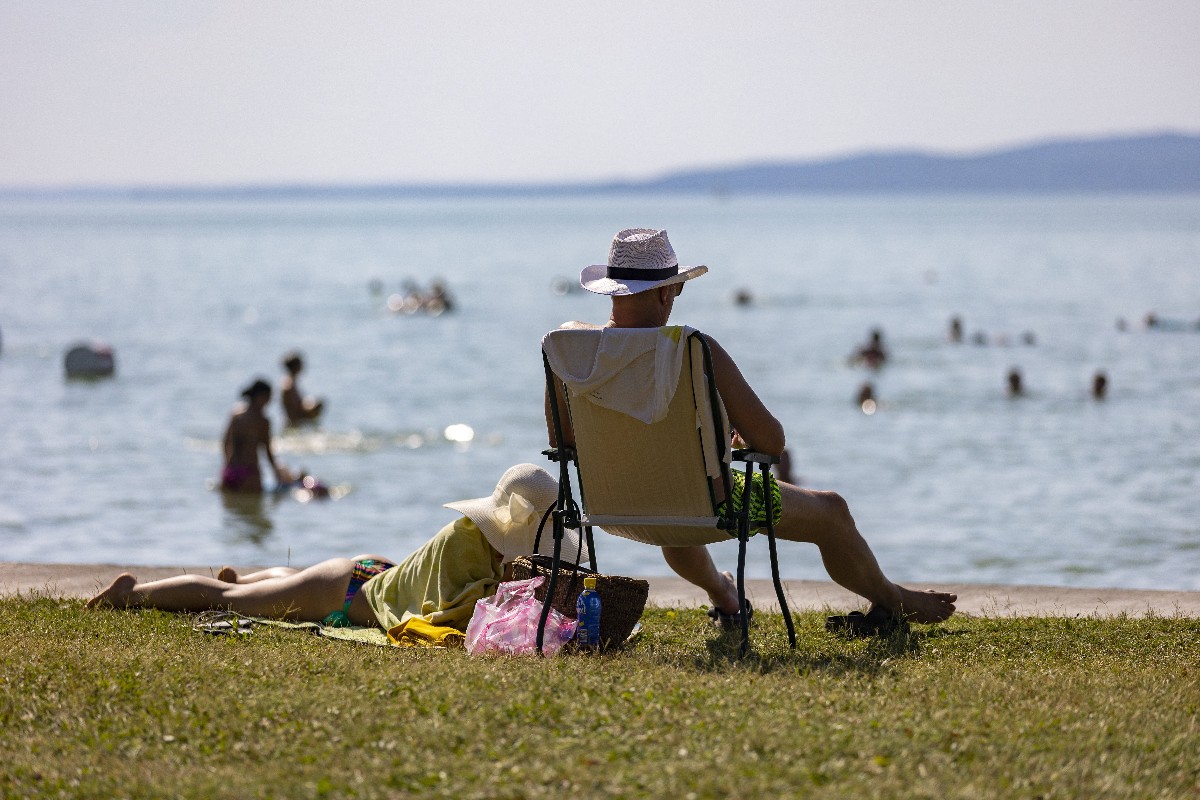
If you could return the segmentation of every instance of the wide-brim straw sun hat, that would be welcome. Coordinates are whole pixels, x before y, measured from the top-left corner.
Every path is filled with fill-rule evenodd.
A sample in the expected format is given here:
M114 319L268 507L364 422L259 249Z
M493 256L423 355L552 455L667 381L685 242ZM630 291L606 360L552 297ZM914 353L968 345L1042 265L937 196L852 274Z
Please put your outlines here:
M558 501L558 483L549 473L535 465L526 463L511 467L502 476L490 496L447 503L443 506L459 512L473 521L480 529L493 548L501 554L503 562L507 563L519 557L532 555L539 525L546 511ZM561 552L563 558L574 562L580 550L580 538L575 530L566 530ZM553 541L551 522L547 521L541 540L539 550L544 553L552 553ZM585 547L582 551L583 556L587 555Z
M590 265L581 270L580 283L583 288L595 293L611 296L632 295L662 286L684 282L707 273L707 266L681 266L665 230L633 228L620 231L614 237L611 244L607 264Z

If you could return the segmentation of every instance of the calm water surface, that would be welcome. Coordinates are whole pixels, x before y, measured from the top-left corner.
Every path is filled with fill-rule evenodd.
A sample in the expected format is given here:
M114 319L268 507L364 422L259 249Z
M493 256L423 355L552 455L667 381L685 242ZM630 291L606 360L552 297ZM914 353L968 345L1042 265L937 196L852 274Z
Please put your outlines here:
M672 319L702 328L722 341L787 429L795 470L806 486L841 491L888 573L898 579L1200 589L1200 331L1146 331L1146 312L1189 325L1200 317L1200 198L896 198L871 199L629 198L412 202L0 203L0 559L49 562L304 563L371 550L402 557L454 516L441 502L488 494L504 467L542 458L540 334L567 319L604 320L605 300L585 293L555 294L550 285L604 259L612 232L634 225L666 227L684 264L709 264L710 274L689 284ZM336 502L304 503L288 498L232 504L207 487L220 467L219 439L238 390L259 374L277 383L279 356L291 347L305 353L304 391L327 398L327 414L316 431L283 433L273 405L278 456L349 492ZM439 317L389 314L384 299L408 278L425 283L445 278L459 307ZM61 360L69 345L89 337L108 341L118 354L116 378L91 383L65 380ZM598 545L602 568L628 574L667 574L655 551L605 536ZM876 374L846 362L873 326L882 328L893 359ZM825 578L815 547L784 544L784 573L793 578ZM989 344L949 344L946 323L955 314ZM1021 369L1030 394L1015 401L1005 396L1005 373ZM881 401L873 416L860 412L854 397L868 379ZM1089 398L1090 377L1100 368L1111 378L1107 401ZM451 442L443 432L458 423L474 430L471 442ZM755 549L751 572L766 576L765 559ZM732 302L739 288L753 294L749 308ZM731 568L736 548L721 546L717 556Z

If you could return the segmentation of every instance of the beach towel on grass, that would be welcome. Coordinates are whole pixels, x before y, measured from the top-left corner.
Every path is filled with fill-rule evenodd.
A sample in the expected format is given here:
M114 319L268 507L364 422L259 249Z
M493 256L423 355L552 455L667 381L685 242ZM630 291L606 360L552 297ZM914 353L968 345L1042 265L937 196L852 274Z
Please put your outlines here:
M303 630L322 637L378 646L403 646L437 648L461 648L465 646L465 634L456 628L434 625L419 617L413 617L386 632L378 627L338 626L328 626L313 622L290 622L260 617L250 617L254 622L278 627Z
M695 330L687 326L666 326L659 328L618 328L574 329L570 335L547 336L543 340L543 347L552 371L567 385L571 392L603 407L625 414L648 424L661 421L667 414L678 383L688 337Z
M256 623L291 629L298 629L327 638L379 646L391 646L386 632L377 627L360 627L356 626L342 627L327 626L316 622L291 622L265 617L249 617Z

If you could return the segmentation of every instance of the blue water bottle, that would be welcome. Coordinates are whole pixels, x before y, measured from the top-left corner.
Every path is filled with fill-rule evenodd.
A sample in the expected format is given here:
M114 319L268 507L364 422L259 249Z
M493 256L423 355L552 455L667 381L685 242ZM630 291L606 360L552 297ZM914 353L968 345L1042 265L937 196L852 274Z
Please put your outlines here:
M584 588L578 597L576 606L578 625L576 633L576 643L578 648L588 650L600 650L600 630L601 602L599 594L596 589L596 576L585 576L583 582Z

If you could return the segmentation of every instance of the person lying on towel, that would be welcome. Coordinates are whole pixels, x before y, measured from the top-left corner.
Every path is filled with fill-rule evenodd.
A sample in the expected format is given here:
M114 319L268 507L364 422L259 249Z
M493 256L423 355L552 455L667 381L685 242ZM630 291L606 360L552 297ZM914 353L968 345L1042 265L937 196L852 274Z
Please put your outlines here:
M304 569L274 567L242 576L228 566L221 569L216 578L198 575L182 575L141 584L131 573L124 573L88 602L86 607L141 608L193 612L225 609L246 615L337 626L379 626L390 632L417 617L435 626L465 631L477 600L494 594L508 563L532 552L541 517L557 501L558 483L548 472L532 464L520 464L506 470L490 496L444 504L462 514L399 564L375 554L330 559ZM568 531L566 547L580 547L574 531Z

